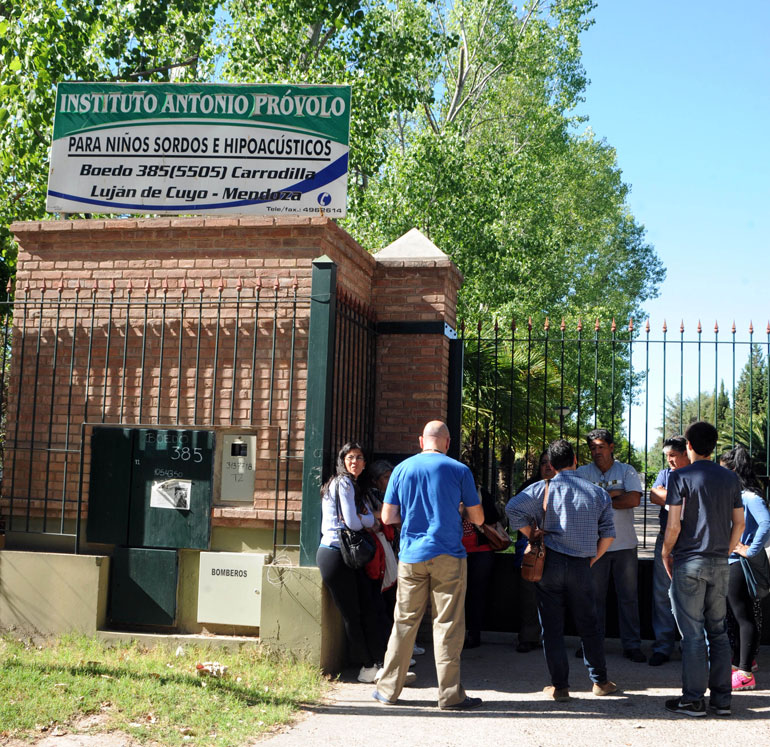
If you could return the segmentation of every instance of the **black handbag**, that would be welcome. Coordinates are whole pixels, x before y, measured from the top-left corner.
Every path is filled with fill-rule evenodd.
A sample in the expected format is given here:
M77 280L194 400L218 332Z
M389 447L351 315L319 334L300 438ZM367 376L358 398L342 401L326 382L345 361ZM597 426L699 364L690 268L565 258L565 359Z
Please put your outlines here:
M335 479L333 487L335 494L338 521L342 525L337 532L341 555L345 565L355 570L363 568L375 555L376 548L374 536L365 530L353 530L345 525L341 510L338 489L338 483Z

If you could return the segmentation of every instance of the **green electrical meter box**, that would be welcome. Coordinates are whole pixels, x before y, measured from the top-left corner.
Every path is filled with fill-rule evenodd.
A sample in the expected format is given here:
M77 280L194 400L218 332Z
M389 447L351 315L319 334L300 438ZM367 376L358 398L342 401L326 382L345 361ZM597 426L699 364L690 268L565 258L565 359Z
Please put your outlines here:
M109 616L113 623L170 626L174 626L176 615L176 601L178 577L178 552L171 550L132 548L116 548L112 558L110 591Z
M133 430L129 428L96 426L93 431L91 439L91 450L88 513L86 529L87 542L121 545L128 544L128 527L129 505L132 467Z
M129 531L129 545L135 547L206 549L209 547L214 455L214 435L212 431L190 430L163 430L139 429L135 436L130 504Z
M213 431L185 429L161 429L96 426L92 433L87 538L89 542L107 543L138 548L205 549L209 548L215 439Z

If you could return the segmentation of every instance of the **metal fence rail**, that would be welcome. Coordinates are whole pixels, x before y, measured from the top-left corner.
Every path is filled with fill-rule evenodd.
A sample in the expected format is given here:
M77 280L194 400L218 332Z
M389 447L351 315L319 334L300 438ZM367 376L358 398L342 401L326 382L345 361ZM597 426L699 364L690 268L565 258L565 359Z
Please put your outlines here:
M8 530L76 536L79 519L80 473L87 461L81 432L83 423L155 424L173 427L280 426L282 506L269 513L283 516L284 543L289 512L300 510L301 444L297 442L298 396L305 383L298 382L296 362L306 344L309 298L298 295L298 281L285 278L270 285L220 282L217 287L188 288L184 282L171 291L166 282L136 290L130 282L119 287L85 289L60 283L57 288L17 289L16 297L0 304L0 321L3 347L2 386L2 508Z
M758 473L767 478L770 447L770 323L761 344L756 338L751 324L745 337L739 337L735 325L721 338L718 324L705 339L700 323L694 336L686 337L683 323L673 336L664 321L660 336L653 335L649 321L639 330L632 321L623 327L597 320L587 328L579 321L570 330L563 320L555 331L548 318L537 328L530 319L522 330L514 323L504 331L497 323L460 326L465 351L463 409L463 456L486 487L494 490L501 500L507 500L534 470L539 454L553 438L564 437L574 444L581 464L589 458L584 438L588 429L605 426L615 434L617 458L633 463L650 484L664 463L659 448L662 438L682 433L689 423L701 418L712 422L721 434L717 452L742 442L753 455Z
M373 442L375 392L376 336L374 315L371 309L341 289L338 289L336 312L331 432L332 453L324 469L324 479L333 473L336 450L348 441L359 441L366 447Z

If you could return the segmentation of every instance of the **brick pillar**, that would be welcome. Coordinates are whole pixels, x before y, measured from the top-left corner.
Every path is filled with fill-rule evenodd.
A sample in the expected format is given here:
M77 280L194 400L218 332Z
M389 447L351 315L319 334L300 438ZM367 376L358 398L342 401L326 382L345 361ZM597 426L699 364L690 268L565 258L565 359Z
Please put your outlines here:
M377 396L375 418L374 452L396 458L418 451L418 438L426 421L447 418L450 356L450 340L455 334L457 294L463 280L460 272L448 257L415 228L398 240L375 255L376 267L373 279L372 298L376 309L379 332L377 354ZM460 432L451 434L454 442L459 443Z

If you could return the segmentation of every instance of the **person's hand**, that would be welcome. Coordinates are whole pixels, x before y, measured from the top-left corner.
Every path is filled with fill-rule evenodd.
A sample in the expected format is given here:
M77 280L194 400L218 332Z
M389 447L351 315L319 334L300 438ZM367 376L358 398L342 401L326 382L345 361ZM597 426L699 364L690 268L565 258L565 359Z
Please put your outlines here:
M673 575L673 557L669 554L662 554L662 561L665 569L670 579L672 579Z
M739 542L736 546L734 551L735 553L744 557L748 557L749 546Z

